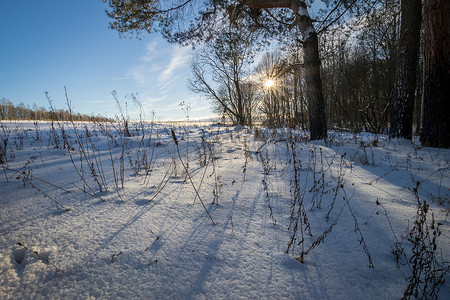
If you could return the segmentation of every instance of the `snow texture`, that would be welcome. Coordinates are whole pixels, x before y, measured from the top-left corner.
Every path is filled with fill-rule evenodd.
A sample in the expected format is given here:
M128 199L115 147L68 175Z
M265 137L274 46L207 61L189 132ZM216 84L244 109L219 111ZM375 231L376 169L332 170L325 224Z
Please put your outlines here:
M420 201L427 201L442 232L438 240L438 261L448 262L450 258L450 235L447 217L449 210L449 150L429 148L404 140L388 140L386 136L332 132L326 142L307 142L307 133L299 131L189 124L144 124L145 136L139 123L131 124L132 137L123 137L120 124L76 123L76 133L71 123L52 123L2 122L0 130L0 151L2 158L0 175L0 299L401 299L411 272L404 257L397 263L392 251L397 238L410 259L412 245L406 237L416 217L417 201L413 191L416 187ZM301 249L299 232L290 252L286 253L293 231L289 229L294 192L293 147L294 145L299 185L312 236L305 235L303 245L307 248L337 219L331 232L299 262ZM450 299L449 283L443 283L438 296L442 299ZM189 173L184 170L170 129L177 138L180 155ZM369 259L361 241L362 235L374 267L369 269ZM100 183L96 183L88 164L90 160ZM119 180L122 153L124 186ZM199 198L189 180L190 175L199 194ZM216 225L208 218L202 200ZM86 157L79 151L82 143Z

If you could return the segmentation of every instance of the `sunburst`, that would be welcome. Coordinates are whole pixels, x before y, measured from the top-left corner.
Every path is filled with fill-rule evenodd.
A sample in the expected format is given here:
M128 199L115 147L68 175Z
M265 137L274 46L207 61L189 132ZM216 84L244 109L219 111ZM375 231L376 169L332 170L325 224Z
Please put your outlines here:
M274 80L270 79L267 79L264 84L264 86L268 89L274 86L275 84Z

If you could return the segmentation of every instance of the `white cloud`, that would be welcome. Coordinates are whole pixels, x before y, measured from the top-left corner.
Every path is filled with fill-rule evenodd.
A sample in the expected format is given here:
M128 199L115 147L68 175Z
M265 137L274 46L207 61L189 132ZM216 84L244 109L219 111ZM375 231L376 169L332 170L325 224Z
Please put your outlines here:
M181 73L177 72L183 67L187 66L190 55L190 48L185 48L178 46L174 46L166 43L162 43L160 39L156 39L146 45L145 54L139 58L140 63L128 69L126 76L134 80L140 86L154 87L159 89L161 93L165 94L177 81L184 80ZM170 56L166 55L170 52Z
M197 113L210 112L213 108L214 107L210 104L205 104L201 106L193 106L192 109L192 113Z
M154 110L158 118L174 119L185 118L183 111L179 105L180 101L184 101L192 103L192 108L191 113L202 112L207 114L209 106L198 105L198 100L196 96L192 101L187 89L188 62L191 56L191 48L172 45L159 38L157 38L146 44L143 54L135 60L135 64L129 68L126 74L138 87L139 92L142 96L140 100L145 112L147 118L150 118L150 114ZM194 106L200 106L195 109Z
M152 62L155 55L157 46L160 44L158 40L155 39L155 40L149 43L146 48L146 51L143 57L141 57L141 60L147 62Z
M165 89L172 85L175 81L179 80L181 75L177 75L176 72L179 69L187 65L190 55L190 48L184 48L177 46L172 51L171 59L169 64L164 70L158 77L159 87L164 90Z
M147 97L143 99L140 99L142 106L145 112L147 113L156 108L157 106L158 108L158 104L165 100L167 100L167 96L165 95L164 95L160 97Z
M134 66L127 71L126 75L131 77L137 84L141 86L145 86L151 84L151 83L154 78L154 74L151 70L150 66L147 64L141 64L143 65Z

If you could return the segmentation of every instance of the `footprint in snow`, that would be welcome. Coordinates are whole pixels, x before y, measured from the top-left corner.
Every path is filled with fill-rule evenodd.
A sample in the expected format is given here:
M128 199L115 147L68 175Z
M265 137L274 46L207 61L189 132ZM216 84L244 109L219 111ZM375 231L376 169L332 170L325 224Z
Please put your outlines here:
M13 257L16 263L21 265L25 258L26 250L22 248L15 248L13 251Z

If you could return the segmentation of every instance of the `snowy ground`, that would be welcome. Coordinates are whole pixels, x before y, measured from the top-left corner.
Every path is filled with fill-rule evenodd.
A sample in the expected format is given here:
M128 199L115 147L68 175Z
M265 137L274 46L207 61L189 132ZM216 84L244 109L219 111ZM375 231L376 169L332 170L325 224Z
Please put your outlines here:
M131 124L131 137L125 137L117 124L76 124L76 129L69 123L60 124L24 122L18 123L2 122L0 126L0 219L0 299L360 299L400 299L407 288L414 265L414 257L424 257L425 251L414 253L410 234L421 234L413 228L417 218L418 202L431 205L425 217L430 239L422 238L427 249L433 249L433 231L442 231L436 240L436 251L426 252L438 262L428 270L438 270L450 262L449 197L450 179L450 150L427 148L405 141L367 134L330 133L328 142L308 142L304 133L298 131L186 125L173 128L167 125L145 124L144 135L140 124ZM450 299L450 285L440 284L439 299ZM181 161L171 132L172 128L177 138Z

